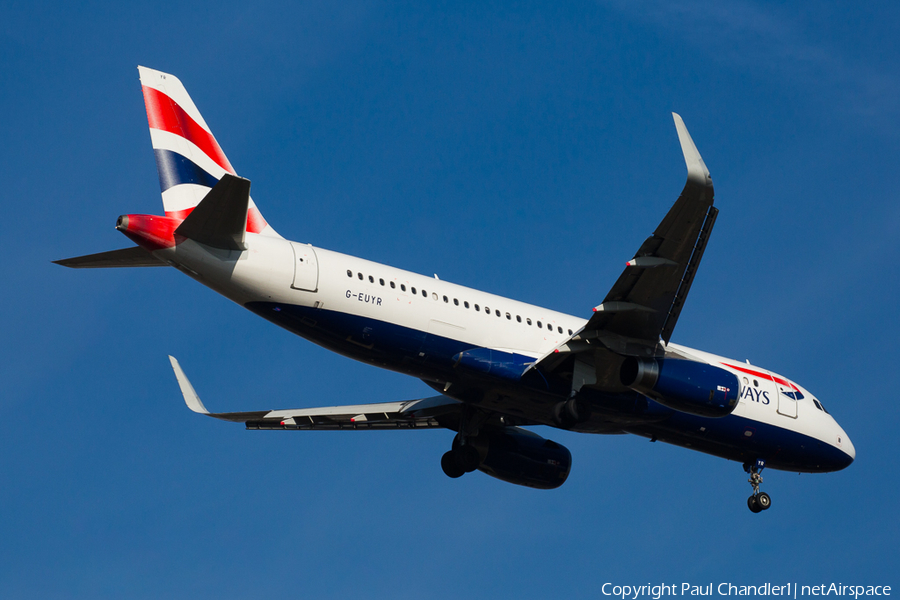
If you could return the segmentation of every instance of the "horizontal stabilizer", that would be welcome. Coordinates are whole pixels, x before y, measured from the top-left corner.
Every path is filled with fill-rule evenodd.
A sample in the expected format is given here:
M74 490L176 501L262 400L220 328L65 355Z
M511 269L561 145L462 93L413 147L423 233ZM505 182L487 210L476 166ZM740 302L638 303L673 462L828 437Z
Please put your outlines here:
M139 246L65 259L51 262L70 268L110 268L133 267L157 267L168 266L167 263L156 258L150 252Z
M250 181L226 173L219 181L176 229L175 234L212 247L228 250L245 250L244 242L247 223L247 214L249 203Z

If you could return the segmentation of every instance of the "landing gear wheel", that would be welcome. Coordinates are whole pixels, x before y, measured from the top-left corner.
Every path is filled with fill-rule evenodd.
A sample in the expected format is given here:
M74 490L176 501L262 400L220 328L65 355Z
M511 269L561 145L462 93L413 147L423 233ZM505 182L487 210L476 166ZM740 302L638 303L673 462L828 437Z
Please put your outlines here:
M769 495L764 492L760 492L759 487L763 480L760 473L765 467L765 460L761 459L757 459L755 463L745 463L744 470L750 474L750 478L748 481L751 485L753 489L753 493L748 499L748 507L754 513L758 513L771 507L771 499Z
M748 499L747 503L749 508L751 512L755 513L759 513L763 510L758 501L758 497L755 495L751 495Z
M444 473L451 478L460 478L465 472L458 462L456 453L452 451L449 451L444 453L441 459L441 466Z
M456 461L460 468L466 473L475 471L481 463L481 458L477 449L473 445L458 445L454 450Z
M571 398L568 400L557 404L554 408L554 420L558 427L568 429L579 423L586 421L590 418L591 411L589 405L583 401L575 398Z

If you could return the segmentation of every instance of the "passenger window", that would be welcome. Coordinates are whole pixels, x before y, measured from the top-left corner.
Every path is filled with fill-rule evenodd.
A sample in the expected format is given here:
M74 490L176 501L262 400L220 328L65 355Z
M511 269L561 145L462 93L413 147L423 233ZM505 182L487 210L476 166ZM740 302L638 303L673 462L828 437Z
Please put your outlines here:
M396 287L396 285L394 281L390 281L390 287L393 289L397 288Z
M469 310L470 306L468 302L469 301L464 301L464 307Z
M359 280L363 280L363 275L360 271L360 273L358 273L358 278Z
M495 313L498 318L499 316L500 318L501 314L499 310L500 309L495 309Z
M568 334L569 336L573 335L573 331L570 329L568 329Z
M517 315L516 318L517 322L521 323L522 321L522 320L521 316Z
M379 281L380 285L383 286L385 285L384 279L382 278L380 278Z
M448 297L445 294L443 297L443 301L446 303L450 302L449 301Z
M511 314L508 312L506 312L505 315L508 320L511 320Z
M453 303L454 301L454 305L459 306L459 302L458 299L454 298Z
M422 294L423 297L427 297L427 293L426 290L423 289L421 290Z
M411 293L415 295L417 293L415 287L411 287ZM404 291L406 291L406 287L403 283L400 288Z
M438 296L436 292L433 292L432 295L433 300L436 301L438 300ZM424 289L423 291L423 296L424 294Z
M401 284L401 289L404 293L406 291L406 287L405 284ZM415 293L415 289L413 287L413 293Z
M474 304L474 308L476 311L480 311L480 308L478 303Z
M563 330L561 326L558 326L558 333L561 334L563 333Z
M537 324L538 328L542 328L542 323L541 321L537 321Z
M351 278L352 278L352 272L351 270L347 270L347 276Z
M530 318L526 318L526 321L527 325L531 326L532 324L532 320Z
M491 310L486 305L485 310L485 312L488 314L492 313L491 312Z
M374 283L374 277L370 275L369 274L368 278L370 282L370 283Z

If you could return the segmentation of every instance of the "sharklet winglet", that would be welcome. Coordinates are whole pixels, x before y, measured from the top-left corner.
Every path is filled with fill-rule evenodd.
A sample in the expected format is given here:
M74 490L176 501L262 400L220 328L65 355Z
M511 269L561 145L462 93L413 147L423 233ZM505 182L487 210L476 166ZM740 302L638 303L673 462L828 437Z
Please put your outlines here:
M204 406L189 380L177 360L173 356L169 355L170 362L175 374L178 383L184 397L186 405L195 413L209 415L209 411Z
M681 116L674 112L672 113L688 172L688 181L704 186L712 187L712 182L711 175L693 141L687 129Z

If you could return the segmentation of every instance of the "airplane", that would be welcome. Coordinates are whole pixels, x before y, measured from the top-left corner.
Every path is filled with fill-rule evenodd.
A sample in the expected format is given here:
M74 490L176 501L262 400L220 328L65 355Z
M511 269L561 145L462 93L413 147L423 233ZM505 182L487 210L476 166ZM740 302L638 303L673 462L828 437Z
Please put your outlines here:
M593 434L632 434L740 462L750 477L749 509L756 514L771 507L771 497L760 489L763 468L813 473L842 470L855 460L855 446L818 398L794 381L763 368L669 342L717 218L712 178L681 117L672 113L688 173L683 191L653 233L641 245L602 301L587 316L574 316L322 248L285 239L270 226L250 196L250 181L238 176L178 77L138 66L166 215L127 214L118 217L116 228L137 245L53 262L70 268L173 267L272 323L330 350L359 361L419 378L438 395L398 402L214 414L206 409L176 358L169 358L186 405L196 413L262 430L340 430L445 428L456 433L440 461L443 472L452 479L477 470L506 482L541 489L555 489L566 481L573 461L569 449L526 428L539 425Z

